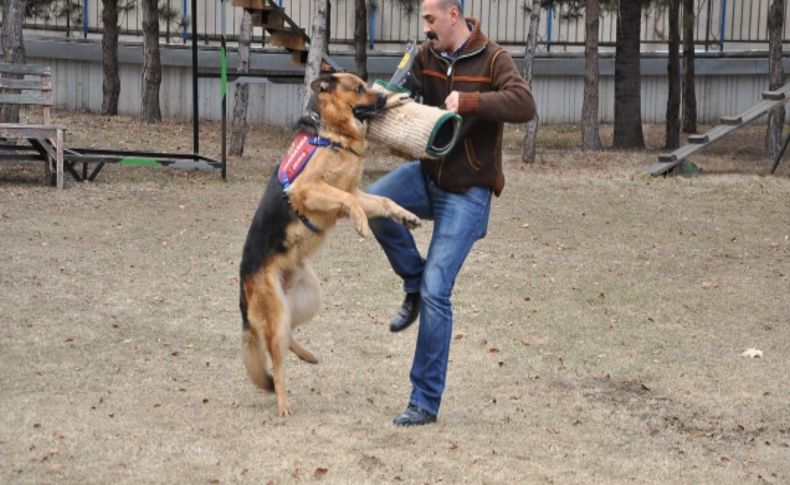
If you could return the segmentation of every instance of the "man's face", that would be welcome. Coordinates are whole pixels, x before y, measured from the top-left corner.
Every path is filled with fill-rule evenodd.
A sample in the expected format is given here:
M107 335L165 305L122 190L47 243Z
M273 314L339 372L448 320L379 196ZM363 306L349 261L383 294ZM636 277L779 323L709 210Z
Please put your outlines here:
M424 0L422 4L422 11L424 23L423 28L424 33L431 43L431 46L438 51L445 51L455 48L450 39L453 28L460 18L460 14L456 6L448 8L442 5L442 0Z

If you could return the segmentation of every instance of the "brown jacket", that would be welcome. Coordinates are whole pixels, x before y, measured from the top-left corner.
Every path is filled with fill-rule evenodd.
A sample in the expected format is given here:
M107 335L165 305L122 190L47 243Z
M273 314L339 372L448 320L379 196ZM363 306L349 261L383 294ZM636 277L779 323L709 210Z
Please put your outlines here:
M474 28L463 50L452 64L424 42L416 55L413 70L415 76L421 83L424 103L433 106L442 106L447 96L453 91L459 91L459 113L463 118L462 132L454 149L441 160L422 160L422 166L439 186L449 191L464 192L471 186L490 186L497 196L502 192L505 182L502 166L502 137L504 122L523 123L533 118L536 110L533 96L508 52L481 33L479 21L473 18L466 18Z

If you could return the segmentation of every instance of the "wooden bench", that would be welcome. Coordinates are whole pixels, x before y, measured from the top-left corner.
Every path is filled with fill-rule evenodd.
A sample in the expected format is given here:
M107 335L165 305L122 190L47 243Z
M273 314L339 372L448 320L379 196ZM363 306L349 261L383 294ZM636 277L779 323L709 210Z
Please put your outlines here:
M31 159L44 161L48 183L53 183L53 168L55 174L54 181L57 188L63 189L63 153L64 131L62 127L51 124L52 97L51 71L48 67L22 64L0 64L0 104L23 106L42 106L42 124L0 123L0 139L4 139L0 151L15 153L0 155L4 159ZM7 140L22 139L27 141L33 149L33 155L20 155L22 147L15 144L6 144Z

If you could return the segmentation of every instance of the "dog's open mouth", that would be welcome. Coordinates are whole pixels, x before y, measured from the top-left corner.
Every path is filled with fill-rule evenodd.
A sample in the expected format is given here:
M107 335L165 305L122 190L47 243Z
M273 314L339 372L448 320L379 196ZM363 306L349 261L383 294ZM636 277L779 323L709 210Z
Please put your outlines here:
M361 121L367 120L372 118L380 112L384 107L386 103L386 96L379 95L377 100L375 104L367 105L359 105L352 108L354 116Z

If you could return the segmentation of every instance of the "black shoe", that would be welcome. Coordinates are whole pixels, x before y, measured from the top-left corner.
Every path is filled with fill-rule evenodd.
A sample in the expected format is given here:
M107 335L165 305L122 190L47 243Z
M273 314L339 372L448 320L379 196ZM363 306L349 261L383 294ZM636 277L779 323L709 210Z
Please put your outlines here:
M407 328L416 320L419 313L420 303L420 292L415 292L413 293L407 293L401 307L395 317L390 321L390 332L399 332Z
M410 403L404 412L393 420L393 423L397 426L405 427L410 426L417 426L434 423L436 422L437 416Z

